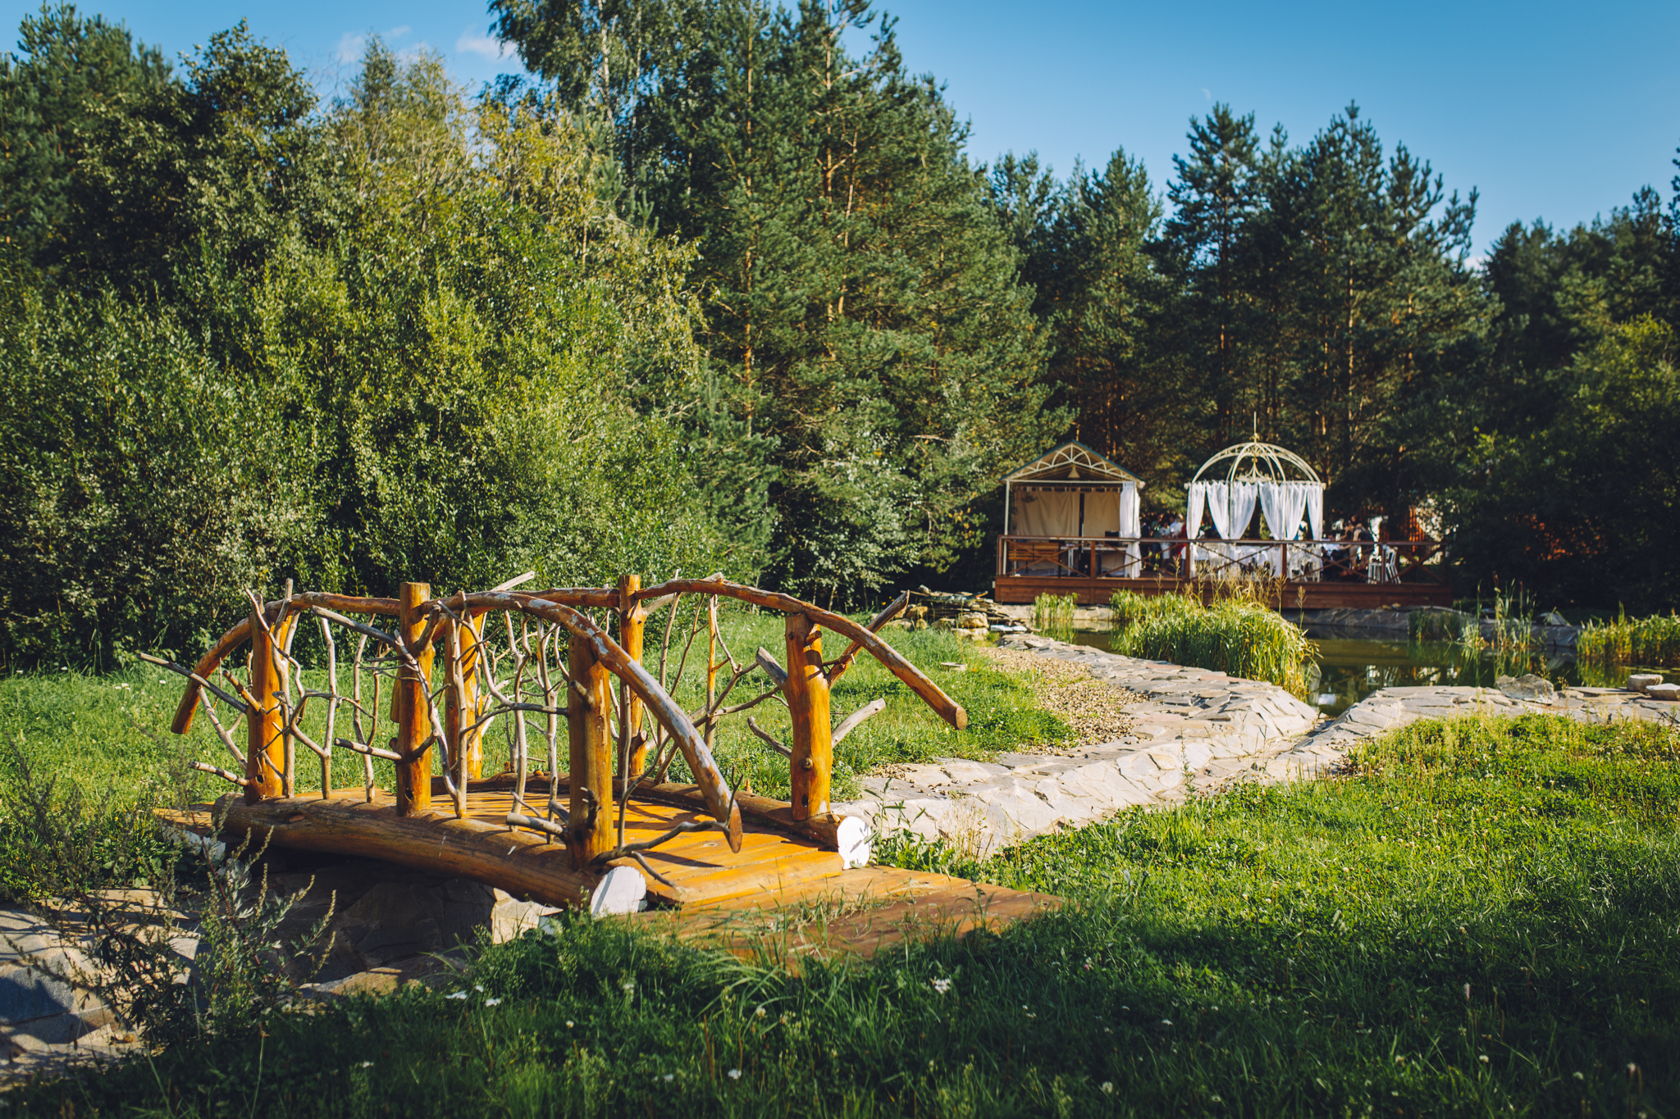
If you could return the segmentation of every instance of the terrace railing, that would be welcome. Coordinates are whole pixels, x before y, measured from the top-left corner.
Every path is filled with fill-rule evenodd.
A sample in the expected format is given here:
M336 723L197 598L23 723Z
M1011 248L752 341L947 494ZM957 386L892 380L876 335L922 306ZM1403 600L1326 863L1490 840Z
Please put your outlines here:
M1108 536L1051 538L1011 535L998 537L997 576L1023 576L1116 579L1180 578L1187 579L1253 578L1301 582L1348 581L1374 583L1422 582L1445 583L1442 545L1436 541L1355 542L1335 540L1280 541L1255 538L1232 540Z

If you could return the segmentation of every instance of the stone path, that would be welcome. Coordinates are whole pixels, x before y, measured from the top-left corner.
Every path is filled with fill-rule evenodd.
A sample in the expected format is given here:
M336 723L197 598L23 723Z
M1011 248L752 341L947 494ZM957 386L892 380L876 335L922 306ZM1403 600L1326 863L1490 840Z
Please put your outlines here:
M1619 689L1570 688L1555 693L1544 681L1516 682L1505 690L1470 687L1396 687L1379 691L1332 721L1279 687L1211 671L1137 659L1035 636L1010 636L999 644L1087 666L1094 676L1143 697L1130 711L1135 721L1130 734L1065 755L1004 754L989 762L950 759L894 768L891 775L863 778L863 797L833 807L836 812L867 817L879 834L902 830L946 842L981 857L1031 837L1100 820L1128 807L1170 803L1241 780L1272 782L1311 778L1333 769L1355 742L1420 719L1475 714L1553 713L1592 722L1632 719L1680 724L1680 706Z
M892 775L864 777L862 798L834 806L834 812L867 817L879 833L900 830L943 840L980 857L1032 836L1099 820L1130 806L1167 803L1238 780L1262 775L1265 761L1292 748L1319 721L1317 711L1277 686L1201 669L1131 658L1031 635L1004 637L999 644L1086 666L1094 676L1137 694L1131 731L1115 740L1084 748L1073 756L1025 753L1005 754L987 762L952 759L893 768Z
M1307 776L1319 774L1339 761L1355 742L1425 719L1442 719L1470 715L1513 716L1532 713L1558 715L1597 724L1626 720L1660 722L1680 727L1680 704L1652 699L1623 689L1565 688L1547 695L1550 689L1513 688L1407 686L1379 690L1268 763L1268 771L1277 777L1289 772Z

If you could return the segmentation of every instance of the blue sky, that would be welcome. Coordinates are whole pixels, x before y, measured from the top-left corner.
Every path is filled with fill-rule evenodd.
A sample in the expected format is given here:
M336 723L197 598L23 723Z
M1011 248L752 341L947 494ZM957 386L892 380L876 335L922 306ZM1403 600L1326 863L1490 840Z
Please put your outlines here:
M1680 2L1607 0L1592 6L1551 2L1272 3L1205 0L1200 4L889 0L908 66L940 77L958 114L971 122L970 154L979 161L1032 148L1064 175L1077 157L1099 167L1117 146L1143 159L1158 189L1168 181L1189 120L1218 100L1255 115L1262 130L1281 122L1295 141L1306 141L1349 101L1357 101L1389 146L1401 140L1444 175L1449 189L1481 189L1476 245L1483 250L1508 222L1538 218L1566 227L1622 204L1643 184L1668 192L1680 130ZM398 50L428 48L441 54L457 77L473 86L519 63L500 54L478 0L299 0L286 4L191 0L83 0L81 7L124 22L141 38L175 56L244 16L258 35L283 47L329 93L352 74L363 36L377 32ZM0 0L9 46L21 17L39 4Z

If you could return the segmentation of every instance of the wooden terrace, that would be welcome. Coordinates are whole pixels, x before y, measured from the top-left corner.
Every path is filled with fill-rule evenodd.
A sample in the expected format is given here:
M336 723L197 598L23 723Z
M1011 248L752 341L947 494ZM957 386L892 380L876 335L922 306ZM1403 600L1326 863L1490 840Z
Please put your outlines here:
M998 539L993 598L1000 603L1029 604L1042 594L1074 595L1081 605L1104 605L1113 593L1124 590L1149 595L1184 592L1205 593L1212 587L1239 579L1280 608L1301 609L1448 606L1454 600L1442 564L1442 545L1436 541L1351 542L1339 540L1199 539L1192 546L1182 538L1138 537L1046 537L1007 535Z

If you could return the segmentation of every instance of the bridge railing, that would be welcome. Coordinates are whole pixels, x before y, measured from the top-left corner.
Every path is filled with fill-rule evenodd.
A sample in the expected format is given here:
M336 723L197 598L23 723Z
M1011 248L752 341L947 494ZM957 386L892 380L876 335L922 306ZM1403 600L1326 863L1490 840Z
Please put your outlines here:
M650 871L641 853L685 831L715 827L739 851L742 803L835 845L843 842L829 804L834 745L882 704L878 701L833 724L829 690L861 651L870 654L952 725L966 726L965 711L875 632L905 605L902 598L865 625L790 596L713 578L677 580L645 588L630 574L615 586L518 591L519 580L488 591L434 597L424 583L404 583L394 599L301 592L259 602L191 668L148 658L189 678L171 729L186 734L200 707L239 769L197 763L240 787L247 802L298 796L312 784L322 798L354 794L334 783L334 758L348 753L359 761L363 797L376 798L376 762L391 764L396 813L407 816L436 811L433 796L444 796L454 817L469 816L468 794L475 781L483 785L486 733L499 726L509 755L499 782L513 797L505 824L565 842L579 868L630 857ZM791 738L784 744L746 717L755 738L787 759L792 796L788 806L733 792L712 754L717 727L769 700L786 704ZM664 779L679 756L695 781L686 794L711 817L640 844L626 842L625 806L634 795L676 795ZM730 650L717 622L720 598L784 615L784 664L766 649L744 662ZM703 635L705 654L703 699L692 711L673 698ZM699 599L673 668L672 639L684 596ZM657 666L643 664L648 620L665 612ZM849 642L839 658L823 660L822 629ZM756 676L769 685L750 698L736 698L737 687ZM248 651L242 678L225 664L243 646ZM310 657L299 650L299 634L312 628ZM318 766L307 778L300 763L312 754ZM232 729L244 722L243 745ZM218 705L235 716L224 723Z

